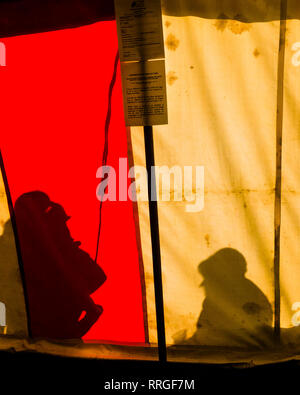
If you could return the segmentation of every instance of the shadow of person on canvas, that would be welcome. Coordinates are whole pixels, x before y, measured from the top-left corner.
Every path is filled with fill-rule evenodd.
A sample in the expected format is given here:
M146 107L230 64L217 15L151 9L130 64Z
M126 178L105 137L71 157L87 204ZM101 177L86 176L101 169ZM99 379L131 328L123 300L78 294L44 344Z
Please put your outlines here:
M62 206L50 200L45 193L38 191L33 191L20 196L15 203L14 210L25 278L25 284L28 301L31 332L32 337L37 338L64 339L79 339L93 326L103 312L102 306L96 305L90 295L106 281L106 276L102 270L85 251L80 248L80 242L73 240L67 226L68 217Z
M225 248L218 251L207 259L199 264L198 270L203 278L202 286L205 288L205 299L202 306L202 310L198 319L196 332L188 342L195 344L222 346L247 346L262 347L272 344L272 321L273 317L272 308L267 298L257 285L245 277L247 270L247 264L243 255L237 250L230 248Z

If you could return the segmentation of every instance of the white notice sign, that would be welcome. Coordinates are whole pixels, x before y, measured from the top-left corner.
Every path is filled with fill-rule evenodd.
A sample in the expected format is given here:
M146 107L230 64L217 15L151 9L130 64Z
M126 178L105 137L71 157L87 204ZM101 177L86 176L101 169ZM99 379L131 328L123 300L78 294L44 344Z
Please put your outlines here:
M126 126L144 126L168 124L166 91L165 68L164 59L154 61L127 63L122 64L122 80L125 117Z
M134 61L164 58L164 50L162 25L161 4L161 0L115 0L115 8L119 41L120 61Z

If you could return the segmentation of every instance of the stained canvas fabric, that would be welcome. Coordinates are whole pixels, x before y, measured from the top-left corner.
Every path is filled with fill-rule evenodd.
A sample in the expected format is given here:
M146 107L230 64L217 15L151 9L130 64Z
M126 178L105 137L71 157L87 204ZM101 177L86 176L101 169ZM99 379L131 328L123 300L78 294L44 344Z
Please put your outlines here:
M299 6L293 1L287 1L286 23L282 19L283 2L254 1L238 2L229 1L197 2L163 1L163 17L166 57L169 121L167 126L154 126L154 138L156 165L170 167L205 166L204 210L193 213L186 210L186 202L165 202L161 200L158 204L163 277L166 335L170 358L176 360L176 349L185 360L201 360L201 353L195 350L211 347L268 350L278 345L274 334L275 314L275 290L274 271L275 253L280 249L280 313L281 343L288 350L296 350L299 344L297 253L297 186L296 164L298 116L297 103L297 84L299 71L296 38L299 33ZM132 134L135 162L144 164L143 129L133 128ZM142 201L139 205L142 232L146 241L149 235L145 217L148 210ZM184 192L173 186L172 195ZM275 240L279 226L282 235ZM283 185L278 188L278 175ZM278 160L278 154L282 155L282 164ZM282 130L282 144L278 134ZM195 192L195 182L191 192Z

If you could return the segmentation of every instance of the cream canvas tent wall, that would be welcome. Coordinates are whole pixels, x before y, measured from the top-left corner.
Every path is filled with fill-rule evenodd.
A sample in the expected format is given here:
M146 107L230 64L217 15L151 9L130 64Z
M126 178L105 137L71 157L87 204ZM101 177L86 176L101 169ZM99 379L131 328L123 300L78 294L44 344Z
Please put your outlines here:
M297 169L299 145L299 123L300 31L299 27L300 7L296 0L194 1L164 0L162 6L168 109L168 125L153 126L156 166L204 168L204 208L186 210L203 191L195 179L184 201L173 198L184 192L180 186L171 190L172 201L165 201L162 193L158 203L166 339L168 360L219 362L252 360L260 362L297 357L299 348L299 266L298 262L299 214L299 179ZM147 202L104 202L99 263L108 279L92 297L95 304L103 305L104 313L74 347L43 340L27 341L29 298L26 314L26 266L22 260L22 240L18 249L18 215L15 216L15 233L6 225L17 199L26 192L41 190L63 206L67 214L73 217L70 229L72 236L83 242L82 249L93 257L98 226L95 173L105 144L105 123L107 108L111 109L108 163L117 168L120 156L136 166L145 166L144 132L142 127L125 128L119 67L114 70L117 48L116 29L112 4L104 6L95 2L77 3L68 14L69 2L47 12L33 1L28 3L44 18L24 24L18 8L1 4L1 39L11 57L0 71L4 87L1 99L2 124L1 131L2 170L8 181L2 185L2 237L6 247L1 257L1 288L6 291L0 299L7 307L7 334L0 337L1 349L13 345L18 349L35 349L64 354L120 358L157 358L157 333L150 228Z

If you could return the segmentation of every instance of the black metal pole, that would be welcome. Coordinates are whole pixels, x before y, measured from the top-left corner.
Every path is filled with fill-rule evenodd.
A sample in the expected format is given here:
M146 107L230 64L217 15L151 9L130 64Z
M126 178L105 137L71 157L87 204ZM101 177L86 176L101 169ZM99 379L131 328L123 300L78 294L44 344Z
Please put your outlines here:
M154 284L155 292L156 314L159 356L159 361L164 363L167 359L165 332L164 311L163 294L160 247L159 226L158 219L156 181L155 176L155 172L152 172L152 168L155 164L153 137L153 126L144 126L144 139L145 143L146 165L148 177L148 192L149 210L151 234L153 264Z

